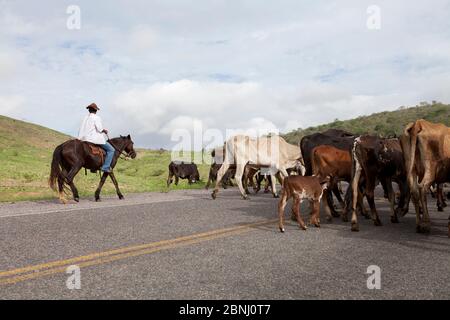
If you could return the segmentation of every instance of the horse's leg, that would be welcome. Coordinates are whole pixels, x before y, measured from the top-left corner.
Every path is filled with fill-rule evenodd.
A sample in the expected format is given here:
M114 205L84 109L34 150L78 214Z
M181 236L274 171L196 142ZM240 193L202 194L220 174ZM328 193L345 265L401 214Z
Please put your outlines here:
M100 193L103 186L109 174L108 172L103 172L103 174L101 178L100 182L96 191L95 192L95 199L96 201L100 201Z
M124 199L124 197L119 188L118 183L113 172L109 172L111 173L109 174L112 181L115 187L117 195L118 195L119 199Z
M67 202L67 201L64 194L64 179L60 176L59 175L57 179L58 185L59 199L61 203L66 204ZM62 174L65 176L67 176L67 172L63 169L62 170Z
M79 202L79 196L78 191L73 181L74 177L77 175L81 168L81 166L80 165L76 165L71 168L66 177L67 177L67 179L69 186L71 189L73 195L73 199L77 202Z

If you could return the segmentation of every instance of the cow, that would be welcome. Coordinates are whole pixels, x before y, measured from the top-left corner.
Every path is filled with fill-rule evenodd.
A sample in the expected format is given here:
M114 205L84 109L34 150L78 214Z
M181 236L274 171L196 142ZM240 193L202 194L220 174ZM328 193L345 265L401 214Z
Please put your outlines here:
M401 142L404 155L405 165L407 169L408 184L411 190L411 196L414 204L416 215L416 231L420 233L430 233L430 221L426 196L428 190L433 183L439 184L447 182L450 182L450 128L442 124L431 123L423 119L420 119L407 125L401 138ZM450 221L448 227L448 235L450 238Z
M179 179L188 179L188 183L191 184L196 182L200 180L198 169L196 164L192 163L177 162L172 161L169 165L169 175L167 181L167 187L169 187L173 180L173 177L175 177L175 185L179 185L178 184Z
M284 210L288 200L293 197L292 214L296 214L295 215L300 228L306 230L307 228L300 214L300 203L303 199L307 199L310 201L311 211L311 218L310 223L317 227L320 227L320 217L319 213L320 207L320 203L324 190L328 187L329 177L322 178L317 176L309 176L293 175L284 178L283 180L281 196L278 206L279 225L279 229L281 232L285 232L284 225Z
M248 199L242 184L242 178L246 164L254 167L268 167L274 173L280 172L283 177L288 177L287 169L300 166L303 174L304 172L304 167L301 152L299 147L288 143L281 137L276 135L267 137L252 138L248 136L241 135L237 135L227 140L226 145L226 149L224 162L218 173L218 177L216 182L216 186L212 194L212 198L215 199L219 190L218 187L225 173L232 164L236 164L236 172L235 177L241 194L244 199ZM278 197L275 185L275 177L271 175L272 192L274 197Z
M402 215L406 214L409 202L409 189L407 184L405 168L402 149L397 138L388 139L370 135L364 135L355 139L352 151L352 210L351 231L359 231L359 227L356 214L356 206L358 198L360 179L362 175L364 178L364 192L370 207L372 220L377 227L382 225L377 212L374 201L374 191L377 181L383 182L387 189L391 212L391 223L398 223L397 211ZM400 192L400 198L397 210L395 207L395 195L392 186L392 181L398 182Z
M212 163L210 169L207 183L205 187L206 190L210 187L211 183L214 183L217 179L217 174L222 164L216 163ZM222 180L222 186L225 190L229 186L233 186L233 183L231 179L234 177L235 173L235 165L234 167L230 166L229 170L226 172Z
M300 146L305 166L305 175L311 175L313 171L312 168L312 158L311 160L312 150L316 147L322 145L330 145L338 149L350 152L353 144L353 140L357 137L354 134L340 129L330 129L321 133L316 133L309 135L303 137L300 142ZM333 205L333 200L331 192L328 192L326 197L329 208L333 217L339 217L339 213L335 209ZM343 208L345 207L344 202L338 189L336 184L330 187L330 188Z
M321 145L314 148L312 152L312 172L314 176L324 177L329 176L330 178L330 189L324 190L325 199L328 200L327 194L334 188L339 188L338 183L344 181L350 184L351 183L352 161L350 151L342 150L329 145ZM347 210L350 210L349 206L351 194L351 189L349 186L346 193L346 199L347 205L344 206L344 211L342 215L343 220L346 221L347 214ZM324 205L327 215L327 220L331 222L332 218L331 208L333 204L325 201ZM363 205L362 193L360 195L359 202L359 206L363 215L369 217Z

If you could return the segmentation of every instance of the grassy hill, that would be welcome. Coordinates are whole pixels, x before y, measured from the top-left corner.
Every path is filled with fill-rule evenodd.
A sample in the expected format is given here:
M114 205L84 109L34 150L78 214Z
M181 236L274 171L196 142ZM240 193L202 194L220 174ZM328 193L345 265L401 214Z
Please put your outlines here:
M33 124L9 118L4 116L0 116L0 202L24 200L31 200L51 198L56 196L48 186L47 180L49 175L52 155L54 148L71 137L50 129ZM115 169L115 173L122 191L125 195L130 192L167 191L166 184L170 155L169 151L151 150L137 150L137 158L129 161L119 160ZM76 184L81 196L93 196L99 180L99 176L88 172L87 177L82 169L75 179ZM181 180L178 187L172 185L170 189L197 188L204 187L209 169L209 165L203 164L198 166L203 182L190 187L185 180ZM115 194L114 187L108 178L101 194Z
M287 141L297 145L302 137L312 133L324 131L330 128L337 128L346 130L356 134L362 134L367 133L378 134L382 136L396 135L400 135L407 124L421 118L434 122L442 123L450 127L450 105L437 102L430 103L422 102L421 104L411 108L401 107L395 111L375 113L367 116L362 116L354 119L342 121L336 119L334 122L313 127L295 130L283 135Z

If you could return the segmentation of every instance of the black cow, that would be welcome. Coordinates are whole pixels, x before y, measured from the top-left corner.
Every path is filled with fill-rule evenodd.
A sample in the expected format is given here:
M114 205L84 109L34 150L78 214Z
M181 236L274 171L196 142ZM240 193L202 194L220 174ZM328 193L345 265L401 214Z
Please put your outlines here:
M188 179L188 183L191 184L196 182L200 180L198 169L196 164L192 163L177 162L172 161L169 165L169 175L167 181L167 186L169 187L173 180L174 175L175 177L175 185L179 185L178 184L179 179Z
M309 135L303 137L300 142L300 146L306 170L305 175L312 175L312 159L311 155L314 148L321 145L329 145L341 150L344 150L350 152L355 138L357 137L353 134L344 130L336 129L329 129L321 133L316 133ZM339 215L335 209L333 203L332 193L328 191L326 199L332 215L335 217L339 217ZM339 191L337 184L331 186L331 190L343 208L345 207L344 202ZM349 195L346 199L350 199Z
M386 187L391 209L391 223L398 223L397 212L402 215L406 214L408 209L410 193L406 177L406 171L403 158L403 154L399 139L395 138L391 139L382 138L370 135L364 135L355 139L352 151L352 183L351 188L353 193L352 206L352 231L359 231L356 213L356 206L358 195L358 186L361 182L360 178L364 177L364 192L370 207L372 219L377 227L382 225L375 207L374 198L374 190L379 180ZM392 186L393 181L399 185L400 193L399 206L395 209L395 195Z

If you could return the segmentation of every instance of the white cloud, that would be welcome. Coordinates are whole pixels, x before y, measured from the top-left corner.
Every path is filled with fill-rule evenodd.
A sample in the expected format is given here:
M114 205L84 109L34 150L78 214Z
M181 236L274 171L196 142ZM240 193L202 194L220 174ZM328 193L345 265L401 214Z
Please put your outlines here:
M0 96L0 114L5 115L12 117L16 117L21 118L23 117L23 110L22 108L25 101L26 100L22 97L20 96L16 96L12 95L14 96Z

